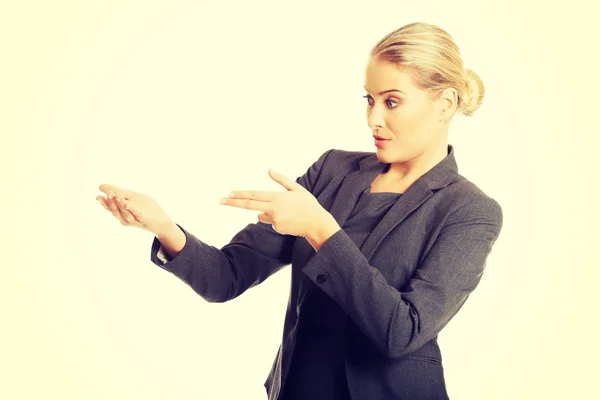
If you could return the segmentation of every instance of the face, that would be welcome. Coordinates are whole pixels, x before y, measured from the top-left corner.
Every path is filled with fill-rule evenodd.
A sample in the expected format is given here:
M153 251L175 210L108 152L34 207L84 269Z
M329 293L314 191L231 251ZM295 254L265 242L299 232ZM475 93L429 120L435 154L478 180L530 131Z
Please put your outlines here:
M447 101L447 95L432 99L428 93L413 84L409 74L403 71L393 64L372 58L366 67L365 84L367 103L367 121L373 135L378 135L388 140L376 141L377 157L381 162L390 163L402 163L412 161L419 157L424 158L438 151L442 145L446 150L447 132L447 125L444 120L452 103Z

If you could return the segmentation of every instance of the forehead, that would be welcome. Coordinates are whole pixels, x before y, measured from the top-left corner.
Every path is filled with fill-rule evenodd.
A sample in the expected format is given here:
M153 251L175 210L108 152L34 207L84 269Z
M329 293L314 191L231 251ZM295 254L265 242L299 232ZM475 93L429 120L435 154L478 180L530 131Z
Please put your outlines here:
M365 72L365 87L369 90L372 95L389 89L397 89L407 93L416 89L409 74L394 64L373 58L371 58L368 63Z

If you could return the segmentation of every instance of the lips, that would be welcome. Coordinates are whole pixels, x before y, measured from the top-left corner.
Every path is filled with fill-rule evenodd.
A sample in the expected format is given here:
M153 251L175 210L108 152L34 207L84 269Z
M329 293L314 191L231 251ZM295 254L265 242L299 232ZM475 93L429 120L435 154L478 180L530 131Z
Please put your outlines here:
M389 143L390 139L384 139L377 136L374 136L374 140L375 144L376 147L381 148L385 147L386 144Z

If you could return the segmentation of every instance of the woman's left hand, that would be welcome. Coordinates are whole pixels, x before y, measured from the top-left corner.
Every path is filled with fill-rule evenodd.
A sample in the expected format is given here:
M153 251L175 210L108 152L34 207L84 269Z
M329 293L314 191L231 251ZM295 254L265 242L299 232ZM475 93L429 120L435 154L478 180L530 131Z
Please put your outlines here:
M314 196L302 186L293 180L269 168L269 174L272 179L283 186L288 191L282 192L246 190L242 191L232 191L227 198L221 198L221 204L247 209L261 211L258 217L259 221L271 224L277 232L296 236L309 237L313 235L318 228L326 223L330 225L335 221L332 215L320 205Z

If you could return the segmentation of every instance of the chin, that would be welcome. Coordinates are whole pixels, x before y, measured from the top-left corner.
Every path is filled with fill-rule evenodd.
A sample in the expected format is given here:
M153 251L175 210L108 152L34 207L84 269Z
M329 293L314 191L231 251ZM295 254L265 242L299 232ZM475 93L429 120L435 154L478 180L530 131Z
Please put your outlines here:
M382 149L376 148L376 155L379 161L383 163L387 163L398 162L398 152L393 149Z

